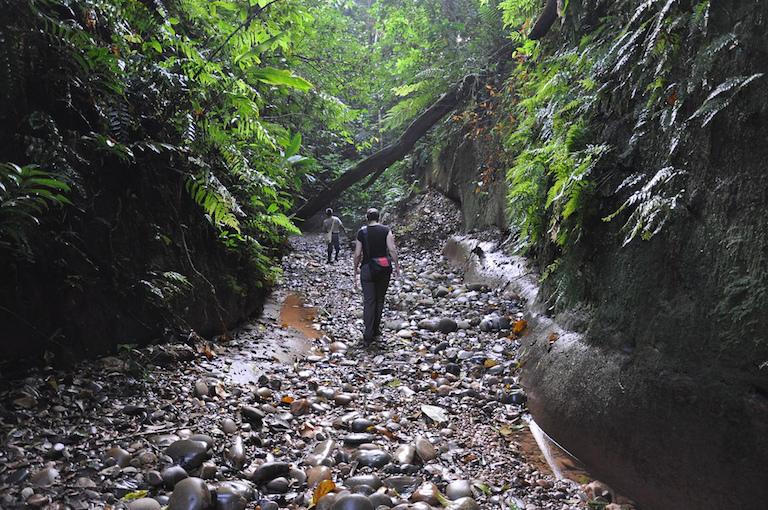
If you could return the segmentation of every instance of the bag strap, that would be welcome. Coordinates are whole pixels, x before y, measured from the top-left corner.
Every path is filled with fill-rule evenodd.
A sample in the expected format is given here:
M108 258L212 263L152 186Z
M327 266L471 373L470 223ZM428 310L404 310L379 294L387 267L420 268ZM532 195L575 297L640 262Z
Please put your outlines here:
M369 246L368 237L367 226L363 226L361 230L363 233L364 247L370 261L371 255Z

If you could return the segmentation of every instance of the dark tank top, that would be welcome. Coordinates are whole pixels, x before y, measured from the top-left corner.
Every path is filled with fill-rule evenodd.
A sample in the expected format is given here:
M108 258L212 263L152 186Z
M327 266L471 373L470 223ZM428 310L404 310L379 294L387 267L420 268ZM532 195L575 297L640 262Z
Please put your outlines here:
M362 260L361 264L366 264L370 262L370 257L383 257L388 255L386 240L388 234L390 230L389 227L379 224L371 226L363 227L367 229L368 236L368 247L371 249L369 254L366 248L366 243L364 236L363 229L360 229L357 234L357 239L361 242L363 249Z

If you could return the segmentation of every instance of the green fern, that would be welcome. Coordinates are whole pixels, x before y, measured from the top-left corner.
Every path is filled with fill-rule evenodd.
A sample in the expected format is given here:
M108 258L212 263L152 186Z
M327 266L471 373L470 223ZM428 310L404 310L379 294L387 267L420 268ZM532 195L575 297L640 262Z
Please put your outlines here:
M73 205L62 193L70 191L70 187L59 179L56 174L41 169L36 165L19 166L13 163L0 163L0 248L20 253L29 253L28 232L40 223L44 211L51 206Z
M241 233L240 223L236 217L236 213L243 213L227 189L220 183L216 177L210 174L201 174L196 176L188 176L186 180L186 188L196 203L203 208L213 224L219 228L227 227Z
M699 108L688 120L700 118L702 122L702 127L706 126L717 114L730 105L735 95L745 87L754 81L764 76L764 73L757 73L750 76L737 76L728 78L724 82L717 86L713 92L712 91Z

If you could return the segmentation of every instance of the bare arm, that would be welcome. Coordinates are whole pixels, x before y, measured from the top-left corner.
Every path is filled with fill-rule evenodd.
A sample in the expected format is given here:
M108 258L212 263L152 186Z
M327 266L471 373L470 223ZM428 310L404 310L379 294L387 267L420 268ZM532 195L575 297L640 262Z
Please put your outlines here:
M354 275L355 285L357 285L357 281L360 269L360 264L362 256L362 244L359 240L355 240L355 250L353 262L354 270Z
M393 232L390 230L387 236L386 240L387 248L393 264L393 270L396 276L400 274L400 268L398 260L398 252L395 244Z

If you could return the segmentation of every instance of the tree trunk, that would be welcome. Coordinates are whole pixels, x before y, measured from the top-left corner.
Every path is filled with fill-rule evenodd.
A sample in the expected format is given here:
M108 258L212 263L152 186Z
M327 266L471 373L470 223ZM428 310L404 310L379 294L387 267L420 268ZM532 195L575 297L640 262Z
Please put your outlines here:
M310 199L295 212L295 218L306 220L324 208L348 188L368 176L378 171L382 171L404 157L424 134L441 119L455 108L472 90L479 77L475 75L469 75L455 85L453 89L442 96L408 126L403 134L393 143L366 158L345 172L336 179L324 190Z

